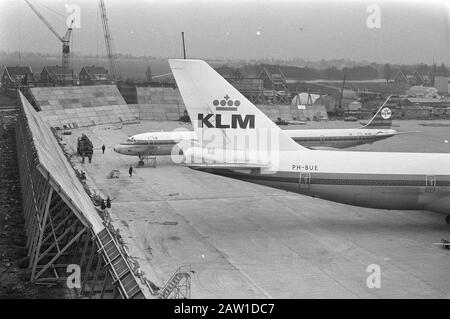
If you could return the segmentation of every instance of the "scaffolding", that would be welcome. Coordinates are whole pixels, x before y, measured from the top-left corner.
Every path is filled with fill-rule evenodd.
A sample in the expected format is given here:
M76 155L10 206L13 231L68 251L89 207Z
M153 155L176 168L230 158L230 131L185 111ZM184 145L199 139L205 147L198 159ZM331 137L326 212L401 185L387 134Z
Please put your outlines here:
M135 274L135 270L114 235L100 217L69 164L65 162L64 155L49 129L23 95L19 92L21 101L16 128L16 137L25 224L31 281L45 283L66 282L70 279L69 266L74 265L80 268L80 284L70 291L76 298L112 298L141 299L152 295Z

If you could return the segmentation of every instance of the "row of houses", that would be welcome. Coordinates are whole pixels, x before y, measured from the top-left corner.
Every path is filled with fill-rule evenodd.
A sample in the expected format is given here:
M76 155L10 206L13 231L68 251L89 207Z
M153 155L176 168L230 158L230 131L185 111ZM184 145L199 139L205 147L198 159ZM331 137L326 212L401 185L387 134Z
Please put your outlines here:
M74 75L73 70L69 70L65 69L60 66L45 66L42 70L39 75L34 74L30 66L21 66L5 67L1 79L1 86L3 90L16 89L21 86L61 86L78 84L81 85L97 85L111 83L108 72L104 67L92 65L94 66L86 66L82 68L77 77Z
M225 79L237 82L247 79L259 80L258 85L261 84L266 89L277 90L279 91L292 89L294 84L310 79L312 75L308 73L310 70L306 68L278 65L262 65L258 66L250 66L239 68L232 68L227 66L223 66L216 68L216 71L222 75Z
M341 90L332 86L326 86L303 82L313 75L308 74L309 69L285 66L263 65L258 68L250 67L245 67L238 69L225 66L215 69L237 89L254 103L264 103L271 102L275 104L289 104L297 96L301 93L317 96L327 96L329 100L325 103L328 113L336 113L337 108L341 107L341 111L346 111L361 107L361 102L368 100L383 98L381 93L364 90L355 91L351 90Z
M250 79L255 80L259 80L255 89L259 89L260 84L266 89L281 91L286 90L294 90L297 84L313 78L318 75L311 74L312 70L304 68L290 66L262 65L257 67L253 66L244 67L237 69L226 66L223 66L216 69L224 78L235 83L239 83ZM396 75L391 79L395 82L404 83L412 86L419 85L429 86L433 85L439 88L440 93L447 93L448 77L441 75L424 74L418 71L413 71L401 69L393 69L391 73Z
M222 66L215 69L220 74L250 100L255 103L263 103L267 102L289 104L292 98L297 92L296 84L300 82L305 75L301 73L301 69L283 66L268 65L264 65L257 68L253 67L233 68L226 66Z
M450 80L448 76L440 74L433 75L432 73L428 74L423 74L417 71L413 71L415 72L399 69L394 77L394 81L400 83L406 83L413 86L434 86L437 90L439 94L450 94Z

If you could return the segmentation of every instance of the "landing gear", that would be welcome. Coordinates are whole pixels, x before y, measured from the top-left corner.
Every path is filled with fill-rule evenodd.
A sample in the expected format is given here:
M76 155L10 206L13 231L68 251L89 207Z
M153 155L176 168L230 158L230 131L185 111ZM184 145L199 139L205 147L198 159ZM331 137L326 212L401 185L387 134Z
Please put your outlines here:
M447 215L445 221L446 219L446 222L449 226L450 224L450 215Z
M156 167L156 156L139 156L138 166L143 167L145 165L144 160L145 158L147 161L147 166L150 167ZM150 162L149 164L149 160L150 158Z
M139 160L138 162L138 166L144 166L144 158L146 157L142 156L140 155L142 154L138 153Z
M144 166L144 157L139 156L139 159L138 166Z

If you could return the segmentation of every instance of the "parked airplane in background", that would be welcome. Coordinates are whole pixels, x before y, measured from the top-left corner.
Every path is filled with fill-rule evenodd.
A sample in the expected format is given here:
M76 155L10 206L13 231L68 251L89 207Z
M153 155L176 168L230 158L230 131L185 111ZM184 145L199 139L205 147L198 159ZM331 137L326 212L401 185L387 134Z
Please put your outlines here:
M384 107L390 97L387 99L367 124L360 128L338 129L306 129L284 130L285 133L295 141L303 146L313 149L318 149L335 148L339 149L357 146L364 144L369 144L402 133L392 129L392 114L390 108ZM115 152L125 155L145 157L146 156L155 156L176 154L181 152L177 144L183 141L187 141L196 140L196 134L192 131L177 131L173 132L155 132L138 134L130 137L126 142L114 147Z
M431 153L368 152L346 151L338 152L321 150L313 151L294 142L291 138L205 62L200 60L168 60L195 130L198 144L184 150L185 165L192 168L216 174L343 203L359 206L385 209L424 210L450 214L450 158L450 154ZM231 102L224 105L216 102L226 96ZM269 143L260 143L261 138L267 138ZM257 143L247 143L257 136ZM450 215L445 220L450 224Z

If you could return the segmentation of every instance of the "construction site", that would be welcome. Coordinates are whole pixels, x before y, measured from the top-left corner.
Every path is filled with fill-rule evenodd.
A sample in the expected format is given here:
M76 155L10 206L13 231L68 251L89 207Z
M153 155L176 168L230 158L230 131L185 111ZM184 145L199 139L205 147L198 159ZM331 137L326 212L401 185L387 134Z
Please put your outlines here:
M125 158L112 151L113 146L136 132L180 127L178 121L139 119L139 112L122 109L121 105L101 105L104 109L113 108L119 117L89 115L96 111L87 111L68 121L62 107L52 99L47 103L56 106L42 117L22 95L22 103L5 132L16 130L17 155L26 233L26 243L31 282L66 282L68 265L75 264L81 266L82 286L72 291L71 296L98 298L224 298L232 296L236 298L378 297L365 287L365 266L375 262L385 268L385 283L382 294L389 297L448 297L449 281L443 280L448 257L446 250L438 250L430 243L448 234L448 228L438 213L365 209L302 196L199 172L173 163L170 158L158 158L156 167L147 163L141 168L134 158ZM78 138L84 133L93 144L92 161L84 160L77 152ZM71 88L52 88L54 96L75 98ZM104 87L79 88L79 98L86 98L91 90L104 91ZM66 129L52 130L47 121L55 121ZM403 144L402 138L386 143L394 148ZM44 95L41 89L32 89L37 101ZM136 167L132 178L127 174L129 166ZM108 198L109 208L101 203ZM68 111L78 103L63 108ZM131 122L118 120L122 116ZM103 155L101 145L107 146Z
M438 247L433 243L449 236L449 229L441 214L423 210L395 210L357 207L202 172L177 163L172 156L147 156L139 163L137 157L123 156L114 151L115 146L140 133L193 129L183 98L171 75L163 75L160 83L130 84L122 81L104 0L98 2L109 68L85 67L81 70L78 83L74 80L70 46L72 26L61 36L32 1L25 0L28 7L62 43L61 66L43 69L40 83L35 83L27 68L11 67L5 71L11 80L10 85L2 79L2 104L0 111L0 298L145 299L256 298L450 298L449 250ZM368 118L380 99L393 92L373 93L373 99L359 99L370 91L344 87L346 82L320 85L312 82L293 83L283 69L266 67L255 76L226 69L216 70L274 122L292 128L337 129L354 127L355 123L340 121L346 117ZM425 109L416 103L430 103L398 97L392 105L396 125L409 132L421 131L416 135L400 135L372 144L351 148L356 151L413 152L419 148L429 152L450 153L447 116L450 108L448 96ZM378 264L383 270L381 289L367 289L368 265ZM423 122L438 117L442 126L433 126ZM418 120L400 121L413 113ZM368 107L361 110L361 104L367 102Z

